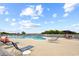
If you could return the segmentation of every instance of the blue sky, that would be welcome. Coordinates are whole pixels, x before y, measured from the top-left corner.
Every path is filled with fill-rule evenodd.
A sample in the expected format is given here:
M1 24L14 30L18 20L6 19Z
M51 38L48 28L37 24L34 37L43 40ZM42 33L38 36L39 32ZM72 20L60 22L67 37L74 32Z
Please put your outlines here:
M78 20L79 14L79 4L77 3L4 3L6 4L2 3L2 5L0 2L0 31L13 32L18 32L25 31L27 33L38 33L42 32L46 30L52 30L50 29L55 30L53 29L60 30L70 30L74 31L79 32L79 18Z

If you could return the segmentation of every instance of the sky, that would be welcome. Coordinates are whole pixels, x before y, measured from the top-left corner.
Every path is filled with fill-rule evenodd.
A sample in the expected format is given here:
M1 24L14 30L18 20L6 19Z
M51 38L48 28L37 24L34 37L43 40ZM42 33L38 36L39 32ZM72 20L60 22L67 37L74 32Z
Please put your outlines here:
M18 32L16 33L24 31L27 33L40 33L47 30L69 30L79 32L79 4L77 3L0 3L0 31L11 32Z

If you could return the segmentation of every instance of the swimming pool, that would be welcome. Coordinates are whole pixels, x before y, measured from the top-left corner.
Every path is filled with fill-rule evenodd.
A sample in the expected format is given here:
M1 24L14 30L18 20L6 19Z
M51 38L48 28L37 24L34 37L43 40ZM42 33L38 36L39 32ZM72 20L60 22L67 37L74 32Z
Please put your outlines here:
M9 38L14 39L28 39L41 40L45 40L44 36L40 35L18 35L20 36L14 35L8 35Z

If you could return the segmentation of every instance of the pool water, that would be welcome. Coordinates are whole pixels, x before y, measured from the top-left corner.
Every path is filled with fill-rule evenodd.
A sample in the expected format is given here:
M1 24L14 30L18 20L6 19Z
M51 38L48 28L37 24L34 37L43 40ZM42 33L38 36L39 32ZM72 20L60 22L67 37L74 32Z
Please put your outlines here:
M7 37L14 39L28 39L41 40L45 40L44 36L40 35L22 35L18 36L14 35L10 35Z

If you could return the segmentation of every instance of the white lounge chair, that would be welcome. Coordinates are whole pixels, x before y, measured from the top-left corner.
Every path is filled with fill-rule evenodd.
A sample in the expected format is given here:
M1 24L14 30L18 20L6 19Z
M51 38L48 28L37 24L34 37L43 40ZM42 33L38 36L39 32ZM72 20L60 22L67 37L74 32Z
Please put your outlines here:
M48 40L46 41L52 42L57 41L59 37L44 37Z

